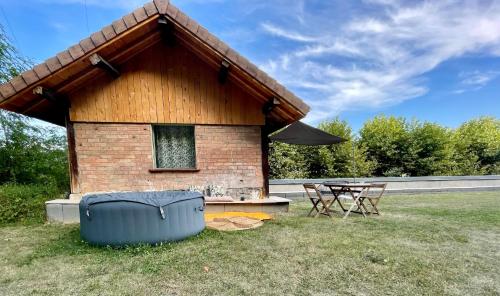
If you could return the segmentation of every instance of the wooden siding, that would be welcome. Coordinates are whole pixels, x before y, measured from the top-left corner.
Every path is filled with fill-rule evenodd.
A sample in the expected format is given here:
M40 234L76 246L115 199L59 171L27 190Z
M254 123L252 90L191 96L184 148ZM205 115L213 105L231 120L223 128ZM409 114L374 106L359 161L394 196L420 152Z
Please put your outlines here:
M120 66L121 74L120 78L114 79L107 75L101 75L85 87L70 94L71 105L70 114L71 121L83 122L161 123L210 124L245 125L264 125L264 116L261 110L262 104L230 80L223 84L218 83L218 71L208 65L191 52L180 45L169 47L160 42L144 51L124 64Z

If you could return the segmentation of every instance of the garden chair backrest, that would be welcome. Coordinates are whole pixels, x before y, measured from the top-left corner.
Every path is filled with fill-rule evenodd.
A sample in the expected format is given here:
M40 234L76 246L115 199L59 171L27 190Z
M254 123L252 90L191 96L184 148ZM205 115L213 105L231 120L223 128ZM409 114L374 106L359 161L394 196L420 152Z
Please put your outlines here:
M322 195L320 191L316 185L311 183L304 183L303 186L305 190L307 195L308 195L309 199L314 200L320 199L321 200L323 199ZM311 195L312 192L310 191L314 191L314 194Z
M370 188L364 194L365 197L372 199L380 199L383 195L386 189L387 184L385 183L373 183L375 184L371 184Z
M321 214L326 215L332 218L332 214L329 208L332 205L333 201L327 198L325 199L322 194L318 187L315 184L308 183L302 184L312 204L312 207L307 216L311 216L314 212L314 218Z

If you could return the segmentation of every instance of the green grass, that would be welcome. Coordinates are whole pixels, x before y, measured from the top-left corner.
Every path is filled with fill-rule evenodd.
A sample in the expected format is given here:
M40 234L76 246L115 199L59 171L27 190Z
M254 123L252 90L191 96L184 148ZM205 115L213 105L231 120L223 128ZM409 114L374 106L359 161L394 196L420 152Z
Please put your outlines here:
M91 247L80 240L78 226L39 225L17 225L0 227L0 295L196 295L200 294L259 295L333 295L500 295L500 192L458 193L427 195L387 196L381 201L382 216L364 219L356 214L346 220L304 217L310 206L306 203L293 203L291 211L255 230L232 233L224 233L207 230L197 236L182 242L153 247L146 246L117 249Z

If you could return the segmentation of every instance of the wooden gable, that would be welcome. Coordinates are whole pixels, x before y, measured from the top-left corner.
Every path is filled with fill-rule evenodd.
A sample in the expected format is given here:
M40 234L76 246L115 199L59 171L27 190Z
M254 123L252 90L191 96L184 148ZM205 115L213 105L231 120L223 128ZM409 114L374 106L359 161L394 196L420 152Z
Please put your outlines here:
M120 120L138 122L170 122L193 122L240 124L261 124L263 115L255 113L255 105L262 105L266 115L265 124L279 127L300 120L309 110L309 106L279 83L181 11L167 0L157 0L146 4L47 60L7 82L0 85L0 108L40 119L63 126L68 122L68 97L74 104L70 111L73 121L113 121ZM142 65L137 69L128 61L160 40L176 43L192 52L212 69L210 76L201 69L194 71L183 70L185 66L177 60L178 66L171 67L181 75L181 93L165 97L171 90L166 86L161 86L161 100L157 101L158 96L150 97L142 104L147 92L159 91L151 86L170 78L169 72L163 72L162 67L168 68L167 61L149 66ZM228 79L229 83L222 90L216 87L206 90L201 88L202 83L208 83L214 78L213 71L219 72L222 67L226 68L223 80ZM174 107L177 113L187 100L187 106L193 105L195 115L179 119L170 114L170 107ZM218 120L209 117L218 112L206 112L206 119L203 110L221 110L222 106L235 111ZM114 71L115 67L123 71L133 73L112 81L110 77L103 75L103 68L118 77L119 71ZM129 101L128 110L135 112L128 119L123 112L127 106L112 100L113 96ZM207 101L196 103L196 95L207 91ZM199 81L201 91L197 91L197 74L204 78ZM138 100L140 94L140 110L133 109ZM184 82L189 85L193 81L193 89L182 86ZM90 100L84 96L97 96L97 100ZM187 79L183 75L193 75L194 80ZM152 106L163 107L152 112ZM143 76L157 78L146 81ZM144 108L150 108L147 117ZM158 80L158 75L149 75L153 73L160 73ZM245 98L255 99L253 103ZM168 117L164 114L168 107ZM145 71L146 67L154 71ZM200 111L197 117L197 106ZM177 103L182 98L182 104Z
M121 65L121 76L115 79L111 76L104 73L96 77L83 87L72 92L69 96L71 102L70 115L71 121L82 122L166 123L201 124L264 125L265 119L262 110L263 104L239 87L235 82L230 79L224 83L218 82L218 71L182 45L169 46L162 42L158 42Z

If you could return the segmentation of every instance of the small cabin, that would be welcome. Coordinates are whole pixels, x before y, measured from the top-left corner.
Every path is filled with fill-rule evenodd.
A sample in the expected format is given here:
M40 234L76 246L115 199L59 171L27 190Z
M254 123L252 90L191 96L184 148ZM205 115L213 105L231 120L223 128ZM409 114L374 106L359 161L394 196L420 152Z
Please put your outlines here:
M269 133L303 118L310 109L304 102L167 1L153 1L107 26L71 47L0 86L0 108L43 120L67 128L72 197L77 199L84 194L94 192L172 190L219 186L225 188L229 195L237 198L243 192L264 196L268 195L268 137Z

